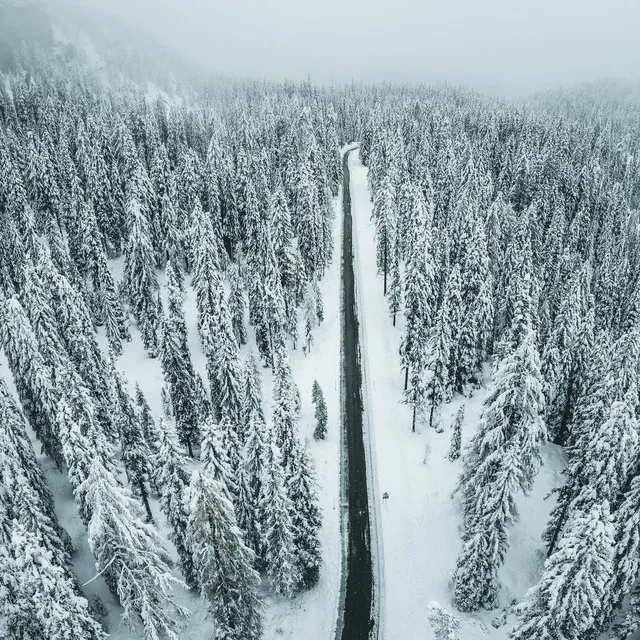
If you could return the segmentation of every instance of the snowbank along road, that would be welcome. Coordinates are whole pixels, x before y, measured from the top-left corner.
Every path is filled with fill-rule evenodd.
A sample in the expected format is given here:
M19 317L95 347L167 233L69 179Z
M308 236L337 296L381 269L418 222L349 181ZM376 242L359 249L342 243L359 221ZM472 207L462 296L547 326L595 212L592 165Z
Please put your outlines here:
M357 310L355 295L351 202L349 185L350 179L348 162L350 151L346 151L343 160L343 241L342 245L343 307L342 342L343 351L342 372L344 406L343 416L347 449L345 457L347 480L348 518L348 549L346 561L346 585L341 634L341 640L366 640L373 638L376 628L373 615L373 579L370 540L370 525L366 465L363 431L361 387L362 377L359 348Z

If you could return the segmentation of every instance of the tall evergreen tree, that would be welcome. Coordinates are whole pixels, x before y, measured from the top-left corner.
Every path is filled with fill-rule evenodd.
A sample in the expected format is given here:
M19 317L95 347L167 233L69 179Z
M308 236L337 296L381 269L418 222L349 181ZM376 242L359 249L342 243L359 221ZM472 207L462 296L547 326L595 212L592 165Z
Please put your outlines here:
M157 475L156 482L161 491L160 507L171 528L170 538L177 550L181 568L187 585L192 588L197 586L197 574L192 555L187 545L187 536L188 514L184 499L186 491L189 485L189 476L186 462L179 450L176 434L168 422L161 422L159 431L160 435L159 449L154 461L156 465Z
M158 286L155 270L155 257L150 235L149 221L136 198L132 196L127 203L127 213L129 229L129 237L125 251L125 262L122 285L122 289L126 299L129 303L142 335L144 346L153 358L157 354L159 321L155 297Z
M196 392L196 381L187 340L187 331L182 308L183 304L183 296L177 274L170 260L167 266L168 308L162 327L161 359L164 376L168 386L179 440L186 448L190 456L193 457L193 447L199 443L198 411Z
M291 596L300 581L300 569L296 564L295 533L292 520L293 505L287 492L279 450L273 443L265 448L264 470L258 504L258 517L262 530L262 540L261 545L266 573L276 593L287 597Z
M504 560L508 542L508 527L516 520L515 495L518 490L527 492L531 487L540 463L539 445L546 440L546 429L541 416L544 406L544 398L534 335L531 328L519 347L500 362L484 402L479 430L472 440L460 482L465 522L464 547L459 559L454 580L454 601L461 610L472 611L481 607L493 608L497 601L497 570Z
M520 619L510 636L514 640L546 639L560 636L572 640L583 638L591 629L599 612L604 594L604 587L612 573L613 547L613 534L608 501L604 501L601 505L594 506L592 510L582 513L574 519L571 526L558 544L558 550L547 561L539 584L529 591L526 602L521 607L519 613Z
M199 469L193 475L185 498L189 515L187 531L187 543L192 552L202 597L208 602L209 612L216 625L216 638L228 640L257 640L262 634L261 605L257 592L259 576L252 567L254 560L253 552L243 543L242 534L237 525L233 507L220 483Z
M64 640L71 638L82 640L105 640L108 636L98 622L91 616L86 599L77 593L77 587L60 566L54 562L50 551L42 546L38 536L14 520L10 540L0 548L0 584L4 593L2 610L7 638L47 638L53 640Z

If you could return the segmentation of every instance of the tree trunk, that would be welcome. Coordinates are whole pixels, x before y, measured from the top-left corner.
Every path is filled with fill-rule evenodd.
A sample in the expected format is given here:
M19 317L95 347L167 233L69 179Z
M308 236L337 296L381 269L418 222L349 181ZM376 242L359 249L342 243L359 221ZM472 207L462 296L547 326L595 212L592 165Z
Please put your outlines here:
M433 425L433 419L435 407L435 401L432 401L430 412L429 422L429 426L432 427Z
M192 447L191 440L189 439L186 444L187 444L187 448L188 454L190 458L194 458L193 450Z
M409 367L407 366L405 370L404 390L405 392L407 389L408 385L408 381Z
M412 432L415 432L416 418L416 407L415 404L413 408L412 425Z
M554 444L563 445L566 443L567 436L566 431L569 420L572 403L572 397L574 381L574 376L570 375L565 403L562 414L561 420L557 432L554 436L553 440Z
M396 324L396 314L394 311L393 316L393 325L395 328Z
M387 247L387 243L385 240L384 247L384 253L383 270L384 276L383 295L386 296L387 294L387 252L388 254Z
M275 372L275 368L274 355L272 330L272 326L270 322L268 323L269 335L269 345L270 357L272 372Z
M147 523L153 523L154 521L153 515L149 504L147 491L145 486L143 482L139 482L138 486L141 496L142 501L146 512L147 518Z

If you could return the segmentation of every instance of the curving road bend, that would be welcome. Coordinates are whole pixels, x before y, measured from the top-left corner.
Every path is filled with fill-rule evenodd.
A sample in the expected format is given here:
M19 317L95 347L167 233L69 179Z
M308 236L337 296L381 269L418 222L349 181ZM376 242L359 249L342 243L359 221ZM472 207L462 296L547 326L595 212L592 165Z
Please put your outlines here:
M361 389L362 379L353 259L353 239L350 188L350 178L348 162L351 151L346 151L343 160L343 237L342 247L343 301L342 346L343 350L342 367L344 436L346 444L345 460L346 464L346 496L348 503L347 546L345 595L340 640L372 640L376 627L373 616L373 579L366 460L363 433L363 409Z

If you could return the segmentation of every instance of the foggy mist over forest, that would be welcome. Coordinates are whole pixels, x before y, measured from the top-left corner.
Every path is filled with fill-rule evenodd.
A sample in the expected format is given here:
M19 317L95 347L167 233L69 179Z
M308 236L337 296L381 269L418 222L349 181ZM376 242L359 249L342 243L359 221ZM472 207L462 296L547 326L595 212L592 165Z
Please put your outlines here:
M511 95L604 78L639 78L640 49L637 45L637 32L640 21L640 4L623 0L523 0L515 3L508 0L423 0L358 0L351 2L332 0L301 2L294 0L239 0L235 2L197 0L77 0L77 6L96 7L145 29L192 60L216 71L241 76L299 80L310 76L313 81L323 83L356 81L447 82L466 85L484 91Z

